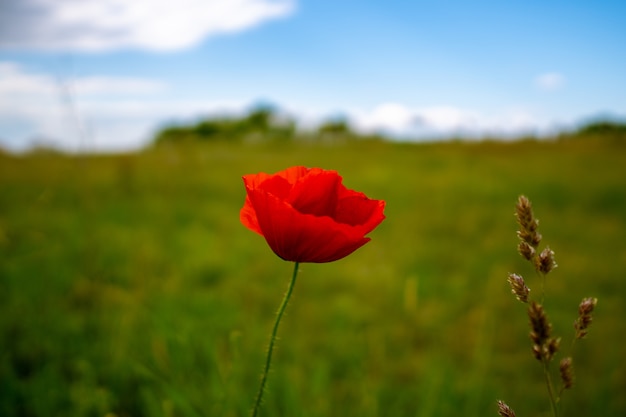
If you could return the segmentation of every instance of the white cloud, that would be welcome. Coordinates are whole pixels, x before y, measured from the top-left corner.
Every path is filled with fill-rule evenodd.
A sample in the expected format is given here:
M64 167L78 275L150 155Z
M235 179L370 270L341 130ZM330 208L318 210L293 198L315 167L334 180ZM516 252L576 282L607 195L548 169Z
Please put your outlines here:
M473 124L474 115L470 112L447 106L439 106L424 108L412 108L396 103L384 103L369 111L357 111L353 117L357 127L367 130L388 132L392 134L409 134L424 130L448 132Z
M83 77L78 79L73 83L76 94L84 95L97 94L148 94L161 92L166 90L166 86L161 82L139 78L125 77L94 76L92 77Z
M395 131L405 130L415 126L418 121L415 114L410 109L395 103L385 103L378 106L365 118L358 123L367 128L378 129L376 128L389 129Z
M487 135L509 136L543 129L543 123L527 111L520 109L510 109L499 114L486 115L476 111L452 106L438 106L413 108L396 103L386 103L369 110L357 110L349 113L349 117L358 130L368 132L381 132L404 138L429 138L448 137L456 135L467 137L481 137Z
M127 77L92 76L66 80L56 79L48 75L36 74L26 72L17 64L13 62L0 62L0 96L17 95L26 95L58 94L61 89L70 89L72 94L81 95L110 94L146 94L160 92L166 89L165 85L157 81L139 78Z
M156 129L169 121L192 122L193 118L217 114L241 114L249 109L256 97L242 97L237 100L207 100L171 99L168 86L156 80L137 78L101 76L79 77L68 80L58 80L47 74L29 72L14 62L0 62L0 140L3 147L16 150L28 148L36 139L39 144L46 140L58 147L72 151L92 151L136 149L148 143ZM455 135L469 138L489 135L499 137L515 136L524 133L540 133L549 127L548 122L537 117L523 108L513 108L487 114L475 110L449 106L412 107L389 102L369 109L348 109L344 116L356 130L363 132L381 132L398 138L411 139L428 139L447 138ZM315 127L330 116L325 108L312 109L299 105L284 108L298 121L300 127Z
M167 51L190 47L209 37L219 34L243 31L258 25L267 20L288 16L295 10L295 0L81 0L22 0L4 5L0 18L0 47L51 50L65 50L98 51L125 48L132 48Z
M130 148L139 146L143 137L155 123L155 118L169 116L166 111L156 112L153 101L165 100L158 94L167 90L167 86L159 81L128 77L90 76L64 80L57 79L49 75L29 72L13 62L0 62L0 139L7 148L18 149L29 146L32 140L52 139L62 148L75 150L80 146L95 146L99 148L123 147ZM106 137L98 143L86 143L85 137Z
M48 92L51 84L51 80L48 76L36 74L28 74L23 72L18 64L11 62L0 62L0 96L8 94L22 94Z
M540 75L535 78L534 82L536 86L542 90L547 91L552 91L557 90L561 88L565 85L565 77L561 74L557 72L549 72Z

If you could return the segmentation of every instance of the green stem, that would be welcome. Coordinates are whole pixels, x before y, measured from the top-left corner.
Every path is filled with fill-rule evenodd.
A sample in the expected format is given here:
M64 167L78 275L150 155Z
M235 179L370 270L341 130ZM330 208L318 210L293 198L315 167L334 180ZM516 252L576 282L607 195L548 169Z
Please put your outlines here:
M299 262L295 262L293 274L286 293L280 306L277 315L273 328L268 348L265 366L263 372L261 382L252 413L252 417L256 417L260 407L268 374L270 367L273 350L280 321L285 310L293 290L295 284L299 266Z
M547 360L542 358L542 362L544 374L548 391L550 401L553 415L554 417L558 417L558 409L557 402L558 400L555 395L551 377L550 374Z
M559 402L560 394L558 398L555 394L555 391L550 374L549 365L549 361L543 357L542 361L542 365L545 378L550 401L553 417L558 417L559 411L557 403ZM541 305L543 306L545 297L546 289L546 274L537 271L541 278Z
M539 254L535 254L533 258L529 262L534 266L536 274L541 280L541 293L540 304L542 304L543 306L546 290L546 274L540 271L539 267L538 266L539 258Z

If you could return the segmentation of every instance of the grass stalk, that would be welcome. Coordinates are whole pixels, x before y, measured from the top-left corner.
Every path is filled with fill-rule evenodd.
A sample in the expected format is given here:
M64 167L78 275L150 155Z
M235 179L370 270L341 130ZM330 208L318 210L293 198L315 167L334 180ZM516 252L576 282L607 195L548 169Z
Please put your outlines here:
M259 389L256 398L252 413L252 417L256 417L260 408L269 371L278 328L282 317L292 293L296 280L299 266L299 262L295 262L292 277L286 293L278 310L272 331L269 343L267 355Z

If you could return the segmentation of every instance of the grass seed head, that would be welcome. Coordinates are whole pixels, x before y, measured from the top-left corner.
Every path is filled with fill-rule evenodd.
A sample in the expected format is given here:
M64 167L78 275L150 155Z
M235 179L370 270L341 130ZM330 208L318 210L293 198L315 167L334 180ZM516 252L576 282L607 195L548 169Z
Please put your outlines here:
M558 351L560 346L561 338L550 338L544 349L544 356L547 360L551 360Z
M522 257L529 261L531 261L535 256L536 252L534 247L524 240L521 240L518 246L518 251Z
M555 261L554 256L554 252L547 246L535 259L535 266L538 271L545 275L558 266Z
M515 413L507 404L500 400L497 401L498 407L498 414L503 417L516 417Z
M597 298L589 297L582 300L579 306L579 316L575 322L574 325L576 332L576 338L581 339L585 337L588 332L588 328L593 320L592 313L597 303Z
M538 246L541 240L541 235L537 232L538 224L538 220L534 217L531 204L527 197L522 195L518 199L515 213L520 229L517 233L518 237L523 241L527 243L534 248Z
M564 389L568 389L572 387L574 382L573 368L572 359L571 357L566 357L561 360L559 366L560 374Z
M530 290L526 285L522 276L514 273L510 273L508 279L508 281L511 287L511 292L515 295L518 300L527 304Z
M533 353L536 359L540 360L551 357L550 351L555 347L558 349L558 342L551 342L550 338L552 327L548 320L543 307L534 301L529 305L528 312L531 327L530 338L533 343Z

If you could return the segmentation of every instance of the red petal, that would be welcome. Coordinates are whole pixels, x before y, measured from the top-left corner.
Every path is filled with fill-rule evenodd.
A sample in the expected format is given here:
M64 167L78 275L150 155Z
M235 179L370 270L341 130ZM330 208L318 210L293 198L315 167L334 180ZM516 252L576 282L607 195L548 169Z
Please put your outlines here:
M270 194L255 190L249 190L250 200L256 212L259 226L268 244L277 255L288 261L307 262L331 262L345 257L369 241L363 234L362 227L356 227L335 222L329 217L317 217L312 215L300 213L287 203L278 199Z
M280 198L286 198L289 194L295 183L308 172L307 168L299 166L297 167L292 167L274 174L262 173L245 175L243 179L247 192L256 189L261 189ZM247 196L244 205L240 212L240 220L244 226L257 233L263 234L259 226L255 209L251 204L249 196Z
M381 200L371 200L364 194L348 189L341 183L342 179L336 171L327 171L317 168L293 167L272 175L262 173L243 176L247 192L246 200L240 212L241 221L248 228L264 236L268 244L277 255L286 260L301 262L329 262L343 258L371 240L364 236L375 228L385 217L383 213L385 202Z
M294 166L296 167L291 167L279 172L273 175L281 177L288 181L292 185L297 183L298 180L306 175L310 170L310 169L303 166Z
M383 213L385 205L384 200L374 200L370 199L361 193L348 190L342 197L339 198L336 209L335 218L338 222L346 223L354 226L358 225L363 226L365 233L369 233L386 218Z
M240 211L240 220L244 226L257 233L262 235L262 232L259 226L258 221L255 210L250 201L250 199L247 195L245 201L243 208Z
M311 214L318 216L327 216L334 217L337 201L338 190L341 185L342 178L334 171L325 171L318 168L313 168L295 184L286 201L292 205L297 210L302 213Z

